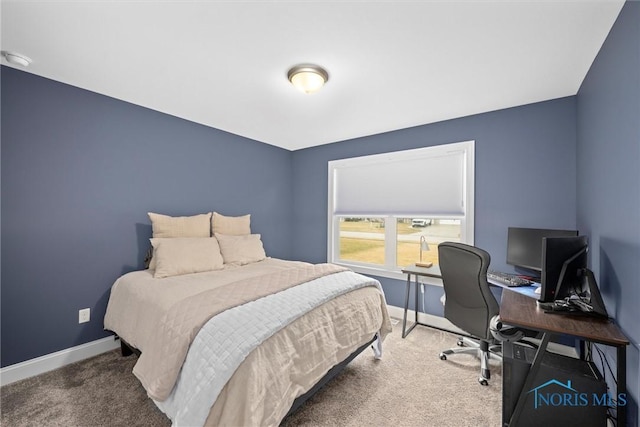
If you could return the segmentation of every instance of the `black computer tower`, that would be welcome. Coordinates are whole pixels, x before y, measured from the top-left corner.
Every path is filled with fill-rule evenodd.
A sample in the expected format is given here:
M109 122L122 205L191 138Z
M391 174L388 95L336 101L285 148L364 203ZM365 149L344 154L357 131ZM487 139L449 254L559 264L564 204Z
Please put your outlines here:
M558 426L607 427L607 386L593 363L548 352L545 352L540 368L530 390L522 390L526 376L533 361L536 350L524 344L504 342L503 347L503 363L502 367L503 381L503 409L502 414L503 426L508 426L521 391L527 395L523 411L516 425L510 427L543 426L548 427Z

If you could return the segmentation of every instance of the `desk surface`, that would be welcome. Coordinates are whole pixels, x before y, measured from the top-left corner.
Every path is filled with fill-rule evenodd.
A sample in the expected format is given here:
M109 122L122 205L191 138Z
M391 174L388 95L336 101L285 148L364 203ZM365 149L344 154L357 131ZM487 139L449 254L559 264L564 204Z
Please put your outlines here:
M434 265L431 267L425 268L427 267L421 267L414 265L410 265L405 267L401 271L405 274L412 274L422 276L437 278L442 278L440 269L438 265Z
M608 319L601 319L590 317L573 316L564 314L552 314L546 313L536 305L536 300L509 289L502 293L502 301L500 305L500 317L503 322L508 324L546 332L571 335L607 345L618 346L625 346L629 344L628 339L623 335L618 326Z

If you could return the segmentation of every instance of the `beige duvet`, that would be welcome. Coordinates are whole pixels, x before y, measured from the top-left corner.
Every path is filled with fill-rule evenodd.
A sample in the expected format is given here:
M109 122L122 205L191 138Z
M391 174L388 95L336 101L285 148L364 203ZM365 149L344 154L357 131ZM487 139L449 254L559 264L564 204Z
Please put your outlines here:
M376 287L367 287L346 294L326 303L293 322L264 342L245 359L220 394L207 419L207 425L278 425L291 406L293 400L311 388L330 368L343 360L356 349L370 340L379 331L385 336L391 329L384 298ZM105 328L112 331L144 353L145 348L153 349L157 326L165 313L179 301L190 298L207 290L250 278L310 264L272 259L240 267L229 267L222 271L193 274L171 278L176 280L154 279L149 271L132 272L122 277L114 284L105 318Z

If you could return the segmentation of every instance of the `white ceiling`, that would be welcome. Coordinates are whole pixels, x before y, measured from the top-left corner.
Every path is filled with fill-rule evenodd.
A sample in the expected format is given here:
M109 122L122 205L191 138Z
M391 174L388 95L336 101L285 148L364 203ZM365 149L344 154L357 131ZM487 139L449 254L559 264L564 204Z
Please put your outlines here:
M623 5L624 0L450 1L61 1L1 1L1 48L28 56L34 61L25 71L273 145L293 150L575 94ZM291 87L285 74L292 65L310 62L320 64L331 74L328 84L317 94L305 95Z

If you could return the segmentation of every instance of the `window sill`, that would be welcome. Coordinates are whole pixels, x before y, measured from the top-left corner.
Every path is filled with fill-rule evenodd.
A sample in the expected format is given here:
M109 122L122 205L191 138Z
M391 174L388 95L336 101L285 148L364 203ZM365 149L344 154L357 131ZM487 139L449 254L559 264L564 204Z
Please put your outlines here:
M407 281L407 275L401 272L400 269L394 271L386 269L352 264L341 262L333 262L333 263L350 269L355 272L369 276L375 276L398 280ZM418 282L441 287L442 287L442 281L443 280L429 277L420 276Z

